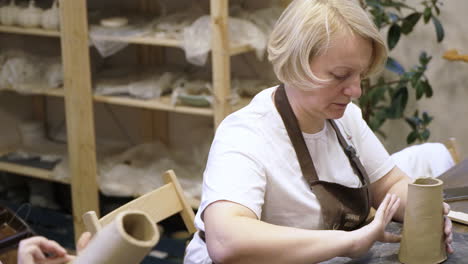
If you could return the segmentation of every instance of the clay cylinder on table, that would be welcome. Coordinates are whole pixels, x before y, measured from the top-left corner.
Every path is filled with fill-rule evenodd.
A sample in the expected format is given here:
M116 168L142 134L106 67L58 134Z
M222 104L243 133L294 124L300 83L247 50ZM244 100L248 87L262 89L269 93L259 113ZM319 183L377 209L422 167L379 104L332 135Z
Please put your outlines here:
M89 264L93 263L108 264L139 264L143 259L157 243L159 239L159 233L155 224L146 213L139 211L126 211L117 215L113 221L96 234L84 251L80 253L73 264Z
M443 262L447 257L444 239L443 194L443 183L441 180L432 178L420 178L408 185L408 191L407 202L404 219L402 238L398 255L400 262L407 264L420 263L430 264Z

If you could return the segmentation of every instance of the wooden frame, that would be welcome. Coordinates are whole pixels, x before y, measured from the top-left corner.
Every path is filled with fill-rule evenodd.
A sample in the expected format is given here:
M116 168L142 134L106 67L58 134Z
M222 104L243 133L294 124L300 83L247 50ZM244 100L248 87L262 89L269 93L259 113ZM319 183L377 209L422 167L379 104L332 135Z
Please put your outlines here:
M98 193L95 136L91 78L88 39L87 5L85 0L65 0L60 2L61 24L61 40L65 93L65 104L69 161L71 180L72 202L74 221L74 231L76 240L84 230L84 224L79 216L90 210L99 213L99 200Z
M129 210L138 210L147 213L152 220L157 223L175 214L180 214L188 231L191 234L196 232L196 228L194 224L195 215L186 198L173 170L167 170L163 176L165 185L153 191L133 200L128 203L121 206L98 220L96 214L92 212L88 212L83 215L83 219L88 231L94 234L98 232L102 227L108 225L120 213Z

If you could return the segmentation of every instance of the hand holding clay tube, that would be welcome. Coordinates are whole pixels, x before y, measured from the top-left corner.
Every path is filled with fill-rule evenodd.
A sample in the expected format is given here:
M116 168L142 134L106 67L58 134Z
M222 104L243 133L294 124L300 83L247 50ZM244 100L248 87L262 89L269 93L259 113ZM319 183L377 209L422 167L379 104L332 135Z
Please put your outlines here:
M56 242L40 236L35 236L21 241L19 246L18 253L18 264L58 264L67 263L74 258L67 254L66 250Z
M452 224L451 219L447 216L450 211L450 207L447 203L443 203L444 212L443 210L444 218L444 231L446 247L447 253L451 254L455 251L454 250L451 245L452 241L453 241L452 228Z

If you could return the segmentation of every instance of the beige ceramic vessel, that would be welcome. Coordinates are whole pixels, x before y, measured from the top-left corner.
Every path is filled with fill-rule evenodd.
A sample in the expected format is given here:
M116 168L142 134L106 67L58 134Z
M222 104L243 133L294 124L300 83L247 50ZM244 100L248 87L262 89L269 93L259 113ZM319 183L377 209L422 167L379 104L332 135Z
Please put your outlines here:
M79 254L77 258L73 263L76 264L90 264L94 263L105 264L138 264L146 256L159 240L159 233L155 223L151 221L150 217L145 213L141 211L126 211L117 215L115 219L96 234L84 251Z
M442 191L443 183L441 180L432 178L420 178L408 185L408 190L407 205L405 213L403 229L403 235L398 256L401 263L409 264L431 264L443 262L447 257L444 240L443 225L444 227L443 210L443 200Z

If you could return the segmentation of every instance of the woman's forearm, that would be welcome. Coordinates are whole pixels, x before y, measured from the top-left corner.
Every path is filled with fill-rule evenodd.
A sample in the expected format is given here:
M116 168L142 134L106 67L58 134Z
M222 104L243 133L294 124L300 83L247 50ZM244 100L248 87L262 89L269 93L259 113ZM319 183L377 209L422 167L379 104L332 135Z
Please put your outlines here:
M397 211L394 216L394 219L400 222L403 222L405 211L407 200L407 195L408 185L410 182L409 178L403 178L397 182L390 188L389 193L393 193L397 195L400 199L401 201L399 209Z
M379 237L387 222L385 219L391 219L396 209L395 205L396 199L385 199L380 209L380 212L371 224L352 232L325 230L310 230L274 225L258 220L253 212L246 208L237 204L228 202L221 202L210 205L204 212L205 234L208 251L213 262L218 264L229 263L289 263L293 264L300 263L316 263L339 256L358 256L366 252ZM386 210L387 207L394 207L394 210Z
M306 230L269 224L258 220L245 217L237 217L227 222L219 223L223 231L216 234L216 231L212 232L207 231L207 245L212 259L216 264L227 263L289 263L293 264L298 263L317 263L338 256L347 256L352 248L354 243L352 234L350 232L325 230Z
M386 194L396 194L400 199L400 206L393 218L398 221L403 221L404 215L407 199L407 194L408 184L412 181L405 173L395 166L393 169L380 179L371 185L371 190L373 194L373 205L376 209L380 205Z

